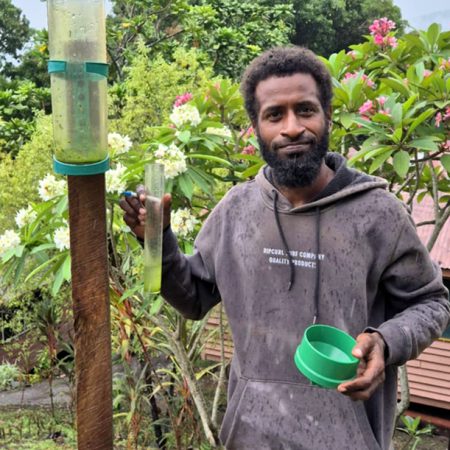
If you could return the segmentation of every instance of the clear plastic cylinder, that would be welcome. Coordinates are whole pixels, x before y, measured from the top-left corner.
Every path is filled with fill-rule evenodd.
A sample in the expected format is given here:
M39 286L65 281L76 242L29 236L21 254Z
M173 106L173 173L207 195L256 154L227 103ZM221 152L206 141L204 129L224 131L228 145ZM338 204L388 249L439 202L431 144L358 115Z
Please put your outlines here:
M105 76L86 71L86 62L101 63L106 64L106 33L104 0L48 0L49 53L51 61L66 61L66 68L64 72L51 73L51 84L54 138L54 153L57 160L65 163L80 164L96 163L103 160L108 156L107 135L107 80Z
M162 260L162 243L163 221L163 206L164 184L164 166L161 164L148 164L145 168L145 179L146 201L145 205L147 212L145 230L144 259L144 292L149 293L159 293L161 288Z

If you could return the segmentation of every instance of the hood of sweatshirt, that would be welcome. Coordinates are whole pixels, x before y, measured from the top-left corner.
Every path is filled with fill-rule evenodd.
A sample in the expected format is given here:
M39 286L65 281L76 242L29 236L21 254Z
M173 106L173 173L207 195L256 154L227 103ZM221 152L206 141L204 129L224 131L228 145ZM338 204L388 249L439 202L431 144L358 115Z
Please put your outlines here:
M261 194L264 202L268 208L274 209L274 199L277 195L276 209L282 213L294 213L307 211L319 208L323 208L342 199L371 189L378 188L386 189L388 185L385 179L368 175L353 169L347 167L345 158L339 154L333 153L327 153L325 160L326 164L335 172L334 178L313 201L298 207L294 208L287 198L270 181L272 177L270 167L266 166L261 168L255 179L261 190Z

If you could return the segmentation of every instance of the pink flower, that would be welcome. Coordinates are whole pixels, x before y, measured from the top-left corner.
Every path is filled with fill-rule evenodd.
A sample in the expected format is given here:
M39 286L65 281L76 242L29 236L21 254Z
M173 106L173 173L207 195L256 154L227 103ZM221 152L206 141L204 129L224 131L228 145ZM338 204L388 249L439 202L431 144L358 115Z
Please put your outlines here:
M357 56L357 55L356 51L351 51L347 52L347 55L351 57L353 61L354 60L355 60Z
M359 109L359 113L364 116L365 114L365 116L369 115L373 113L373 108L374 106L372 101L371 100L367 100Z
M439 69L444 70L450 70L450 58L447 60L443 59L439 62L441 63L439 67Z
M450 118L450 106L448 106L445 111L445 113L443 119L445 121L449 120Z
M446 142L442 144L442 148L446 150L450 150L450 140L447 140Z
M435 126L438 127L439 127L442 121L442 116L441 112L438 112L435 117Z
M193 95L191 93L187 92L179 96L176 96L176 99L173 106L176 108L179 107L188 102L193 98Z
M362 74L361 78L362 80L368 87L373 88L375 87L375 83L367 76L368 75ZM354 72L352 73L349 72L345 73L343 82L345 83L347 81L351 79L355 78L359 76L359 74L358 72Z
M379 34L383 36L386 36L389 32L389 31L394 29L396 28L396 24L392 20L388 20L385 16L384 18L374 20L372 24L369 28L369 30L373 36Z
M388 36L387 38L386 36L386 45L392 47L392 48L396 48L398 45L397 39L396 38L392 36Z
M378 103L382 108L387 100L387 97L383 96L381 96L376 99Z
M374 42L375 44L380 46L384 44L384 39L382 35L378 34L377 33L374 37Z
M243 154L250 155L255 155L256 151L255 147L253 145L249 145L245 147L244 147L241 153Z
M390 110L389 108L385 109L387 110L381 109L377 112L388 117L391 117Z
M425 69L423 73L424 77L424 78L428 78L433 72L427 69Z
M254 135L254 129L251 125L245 132L243 136L246 140L247 139Z

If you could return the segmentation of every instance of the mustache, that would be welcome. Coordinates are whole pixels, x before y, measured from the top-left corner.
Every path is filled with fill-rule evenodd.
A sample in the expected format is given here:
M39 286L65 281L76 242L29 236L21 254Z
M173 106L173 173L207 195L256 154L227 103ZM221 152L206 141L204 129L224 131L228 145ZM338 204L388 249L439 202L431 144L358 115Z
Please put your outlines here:
M298 139L294 141L290 141L280 142L275 145L274 145L273 149L276 150L289 146L304 145L312 145L316 143L316 139L308 137L309 138Z

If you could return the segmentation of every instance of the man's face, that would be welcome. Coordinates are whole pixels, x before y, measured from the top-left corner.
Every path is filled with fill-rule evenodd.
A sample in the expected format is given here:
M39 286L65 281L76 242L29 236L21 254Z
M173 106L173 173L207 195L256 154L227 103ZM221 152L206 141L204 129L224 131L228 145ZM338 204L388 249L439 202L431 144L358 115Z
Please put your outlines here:
M329 127L329 114L325 113L320 103L318 87L313 77L308 74L299 73L290 76L282 77L271 77L262 81L257 85L255 93L257 103L259 107L257 119L255 126L262 155L267 164L272 167L275 180L278 185L286 187L305 187L311 185L318 175L328 147Z

